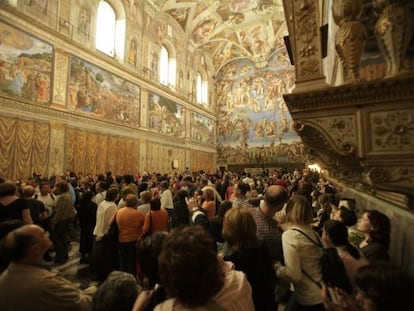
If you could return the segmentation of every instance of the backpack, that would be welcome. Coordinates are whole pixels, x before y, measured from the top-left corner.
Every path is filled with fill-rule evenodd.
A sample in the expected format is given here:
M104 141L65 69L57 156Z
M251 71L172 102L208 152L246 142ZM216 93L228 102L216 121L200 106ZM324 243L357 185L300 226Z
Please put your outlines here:
M313 239L307 234L301 230L296 228L291 229L299 232L303 235L310 241L314 244L321 248L323 252L320 261L320 265L323 283L328 287L333 288L339 288L349 294L353 293L352 292L352 286L346 271L345 267L341 258L340 258L336 248L324 248L317 234L317 242ZM302 269L302 273L315 283L318 287L322 288L322 285L314 279Z

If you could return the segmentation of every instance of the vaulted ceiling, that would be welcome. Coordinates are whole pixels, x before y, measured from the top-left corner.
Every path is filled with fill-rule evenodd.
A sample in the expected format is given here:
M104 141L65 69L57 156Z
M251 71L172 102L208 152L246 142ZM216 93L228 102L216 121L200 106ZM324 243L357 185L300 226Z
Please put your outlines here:
M286 28L282 0L155 0L147 0L162 12L169 14L179 23L187 37L196 47L201 49L211 57L216 72L225 64L237 58L246 58L252 60L258 68L266 66L270 56L275 48L275 42L282 36L286 35Z

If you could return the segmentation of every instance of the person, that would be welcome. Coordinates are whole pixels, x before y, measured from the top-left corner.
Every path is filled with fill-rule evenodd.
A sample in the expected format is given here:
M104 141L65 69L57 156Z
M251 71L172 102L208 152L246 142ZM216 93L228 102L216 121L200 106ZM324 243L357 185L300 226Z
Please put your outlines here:
M152 194L150 191L146 190L144 192L143 190L140 194L141 205L138 205L137 210L138 210L143 213L144 217L145 216L150 212L151 207L150 203L152 198Z
M214 243L203 229L197 226L191 226L174 229L165 239L158 261L161 281L165 288L170 298L157 306L154 311L175 310L203 310L207 308L211 310L248 311L254 310L251 288L243 272L233 270L231 264L219 259L213 249Z
M173 200L172 193L169 187L170 187L169 182L165 180L161 182L160 181L159 187L160 191L160 195L161 209L167 211L169 216L169 220L171 228L175 228L175 217Z
M188 226L190 217L187 205L186 200L189 196L187 191L182 189L177 192L177 193L174 198L174 210L176 218L176 227L183 226Z
M62 263L68 261L68 236L70 228L70 222L74 220L76 216L76 213L71 196L69 192L69 186L66 182L62 181L55 184L54 193L58 198L56 204L56 211L51 220L50 225L51 229L50 233L51 235L51 239L55 248L56 255L55 260L56 263Z
M137 248L139 265L141 270L143 288L153 290L151 300L145 310L152 311L155 306L167 299L167 294L164 287L161 283L158 266L158 258L162 248L164 240L168 235L168 233L163 231L158 231L140 241Z
M336 251L343 264L346 274L347 280L343 280L343 284L349 280L351 288L347 291L350 293L355 289L355 277L358 270L361 267L369 264L368 261L358 248L349 243L348 238L348 233L346 225L343 222L335 220L327 220L324 224L322 238L322 240L325 250L332 250ZM339 282L339 272L331 270L333 274L330 278L337 279L335 283ZM349 284L345 284L345 288L341 287L344 291Z
M324 310L320 293L320 289L322 277L320 266L320 259L322 255L322 244L318 235L311 227L313 219L313 211L310 203L305 196L295 194L288 202L286 208L286 230L282 236L282 241L285 267L281 265L276 265L277 271L277 276L285 280L292 282L294 288L294 292L290 297L285 311L308 310Z
M223 201L222 201L218 208L218 212L216 216L210 220L210 231L213 238L221 247L224 242L224 240L222 234L224 217L227 211L232 208L232 202L225 200Z
M264 196L263 203L258 207L260 208L254 207L250 208L249 211L255 220L257 229L256 233L259 240L264 242L274 262L282 261L283 257L283 254L281 238L281 231L278 222L274 220L275 214L283 208L288 198L288 194L285 188L279 185L273 185L268 187Z
M359 220L357 226L358 230L364 234L365 238L360 244L359 247L362 252L365 256L370 262L383 261L389 261L390 259L388 252L390 241L391 228L390 219L384 214L376 210L370 210L365 212Z
M224 215L223 230L223 237L227 244L225 250L223 259L234 263L236 269L245 273L249 282L252 287L252 296L256 310L267 311L272 311L277 310L277 306L275 294L276 277L271 258L264 243L260 243L256 235L256 224L254 219L246 207L233 207Z
M95 202L93 202L93 191L88 190L83 193L82 198L81 197L77 215L79 220L80 230L80 240L79 251L81 255L80 263L87 263L92 252L93 244L94 237L93 236L93 231L96 224L96 216L97 206Z
M36 225L25 225L7 234L5 242L5 251L12 262L6 270L0 275L0 305L2 311L29 310L33 310L52 311L57 310L66 311L90 311L92 308L92 295L97 288L92 287L82 291L65 279L59 276L56 272L52 272L42 267L42 260L46 252L52 245L47 233L40 227Z
M151 211L145 216L143 229L142 233L143 237L158 231L168 231L169 218L167 210L161 210L161 203L159 198L151 199ZM140 239L143 238L141 235Z
M336 294L339 298L338 304L334 304L330 298L327 289L324 287L321 292L322 297L324 302L325 310L330 311L378 311L401 310L414 310L414 301L411 296L412 290L414 287L414 280L409 276L403 273L401 269L386 262L378 262L361 267L358 271L355 280L357 291L354 299L339 289L335 289Z
M35 189L33 186L27 185L22 188L22 196L26 201L26 203L29 207L33 223L38 225L42 225L47 216L47 212L43 203L43 202L40 201L33 198L35 193Z
M115 310L120 311L130 311L132 308L138 295L139 288L135 278L129 273L118 271L114 271L109 274L107 278L99 287L93 297L93 311L111 311Z
M214 193L212 189L211 188L207 188L204 190L202 190L203 201L200 207L202 211L206 214L207 217L210 221L216 214L216 203L214 197Z
M125 198L126 206L117 211L115 218L118 227L119 257L119 266L120 270L131 274L135 276L136 272L136 243L139 237L141 236L144 224L144 215L136 208L138 204L138 197L134 194L130 194Z
M30 210L25 200L18 197L17 194L17 188L15 184L6 180L5 182L0 183L0 222L8 220L15 220L13 219L22 220L26 224L32 224L33 222L30 214Z

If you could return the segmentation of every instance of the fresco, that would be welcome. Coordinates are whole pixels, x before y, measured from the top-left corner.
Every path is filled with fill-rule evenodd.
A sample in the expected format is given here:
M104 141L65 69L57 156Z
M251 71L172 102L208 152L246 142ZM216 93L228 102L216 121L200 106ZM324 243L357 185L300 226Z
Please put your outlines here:
M139 128L140 89L137 85L133 84L79 58L71 56L70 71L68 93L68 108L69 110L110 121L126 124Z
M36 103L45 105L49 103L50 98L52 69L53 50L52 46L29 35L7 24L0 22L0 92L6 95L18 97Z
M162 134L174 136L180 138L185 138L185 108L181 105L174 102L173 101L154 93L150 93L149 96L148 103L149 109L148 113L149 117L149 129Z
M213 145L214 143L214 121L211 119L200 114L195 112L191 112L190 134L191 140L206 144Z
M223 67L218 76L217 83L217 102L219 108L217 130L218 157L221 161L238 163L262 161L266 156L266 160L295 161L300 159L303 152L299 137L293 129L293 123L282 95L291 92L294 86L294 68L289 65L289 60L282 39L278 43L277 50L266 68L258 69L248 60L234 61Z

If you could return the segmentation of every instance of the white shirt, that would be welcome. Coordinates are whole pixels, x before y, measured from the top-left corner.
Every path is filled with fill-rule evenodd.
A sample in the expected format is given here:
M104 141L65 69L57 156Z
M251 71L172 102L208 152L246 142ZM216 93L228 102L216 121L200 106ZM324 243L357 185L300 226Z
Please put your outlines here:
M307 306L314 305L322 303L322 299L320 295L320 288L302 272L302 269L314 280L322 284L320 264L320 259L322 255L322 247L316 245L307 239L302 233L290 229L297 228L305 233L316 242L320 241L316 232L309 227L301 226L290 226L282 235L282 242L285 266L278 269L277 275L282 278L291 281L293 284L298 302L302 305Z
M103 202L106 196L106 192L108 191L105 190L96 194L92 201L96 203L97 205L98 207L100 203Z
M162 192L160 197L161 205L161 209L173 209L173 202L171 190L167 189Z
M113 202L104 200L103 202L98 205L97 212L96 223L93 234L95 235L97 241L99 241L106 234L110 227L111 221L112 221L117 210L117 205Z
M150 211L150 203L145 203L143 204L138 206L137 209L139 211L143 213L145 217L145 215Z
M53 213L55 209L57 199L49 193L43 196L40 193L36 195L36 199L42 202L48 212L48 216L51 216Z

